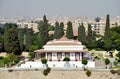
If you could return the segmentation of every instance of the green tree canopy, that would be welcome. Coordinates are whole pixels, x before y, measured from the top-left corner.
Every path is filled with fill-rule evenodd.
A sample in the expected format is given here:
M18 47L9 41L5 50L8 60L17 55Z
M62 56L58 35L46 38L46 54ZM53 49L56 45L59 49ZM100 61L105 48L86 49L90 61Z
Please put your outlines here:
M105 60L105 64L107 65L110 64L110 61L107 57Z
M86 36L85 29L83 23L80 25L79 24L78 31L78 40L82 42L83 45L86 45Z
M40 24L39 22L39 41L38 39L39 43L39 47L41 47L46 44L49 40L49 36L48 31L49 33L48 26L48 20L47 20L45 15L43 16L43 20Z
M87 58L83 58L82 60L82 64L87 65L88 61Z
M105 50L109 51L110 50L112 45L112 41L110 37L111 37L110 24L109 14L108 16L107 14L106 20L106 24L104 37L104 46Z
M30 48L32 45L33 39L32 41L33 37L33 29L32 28L28 29L27 27L26 31L25 40L25 50L28 51L30 50Z
M54 35L55 39L57 39L61 38L64 34L64 29L63 31L64 25L62 21L60 24L57 22L55 24L55 31Z
M24 37L25 33L24 35L24 29L23 28L19 28L18 36L20 47L21 53L24 49Z
M66 37L69 39L74 39L73 33L73 29L72 22L70 20L67 24L67 25Z
M20 51L20 49L18 37L18 31L17 27L14 26L18 26L13 24L13 26L10 24L10 26L9 26L9 23L8 26L10 27L11 25L12 27L11 28L7 29L5 35L5 40L4 47L6 52L7 50L7 53L10 53L15 52L13 53L17 55L21 54Z

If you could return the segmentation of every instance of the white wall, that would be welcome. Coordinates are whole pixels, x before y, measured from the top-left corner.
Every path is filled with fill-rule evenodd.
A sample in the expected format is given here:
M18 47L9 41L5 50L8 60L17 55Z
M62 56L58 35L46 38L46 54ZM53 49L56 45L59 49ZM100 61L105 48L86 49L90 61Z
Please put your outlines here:
M52 60L58 60L57 57L57 53L52 53Z
M75 60L75 53L70 53L70 60Z
M34 61L30 61L28 62L24 63L26 64L20 64L22 65L18 68L43 68L43 63L42 65L41 61L36 61L32 62ZM64 61L48 61L47 63L49 67L54 68L64 68L65 67L65 63L67 62ZM82 68L83 67L83 63L82 65L81 61L70 61L69 64L70 64L70 68ZM87 67L92 68L96 67L95 66L95 62L91 61L88 61Z
M50 45L52 46L44 46L44 50L83 50L83 46L81 45L65 45L61 46L53 45L55 46Z

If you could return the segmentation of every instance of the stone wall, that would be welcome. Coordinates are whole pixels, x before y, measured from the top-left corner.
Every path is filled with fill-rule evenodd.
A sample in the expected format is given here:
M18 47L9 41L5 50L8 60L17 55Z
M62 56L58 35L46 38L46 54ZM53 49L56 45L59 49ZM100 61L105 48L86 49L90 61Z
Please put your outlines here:
M14 70L11 72L10 72L7 70L0 70L0 79L119 79L120 77L120 75L114 74L114 75L109 72L111 71L99 71L101 70L97 71L91 71L92 73L90 77L87 77L86 73L84 72L86 71L78 70L51 70L51 72L46 76L43 75L43 70L22 70L14 71Z

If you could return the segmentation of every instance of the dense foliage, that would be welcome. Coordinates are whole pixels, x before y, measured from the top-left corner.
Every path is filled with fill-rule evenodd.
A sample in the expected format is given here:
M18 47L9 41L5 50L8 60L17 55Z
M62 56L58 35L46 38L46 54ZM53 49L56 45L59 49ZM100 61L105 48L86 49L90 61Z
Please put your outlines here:
M86 45L86 35L85 28L83 24L83 22L80 26L79 24L78 31L78 40L82 42L83 45Z
M73 29L72 22L70 20L67 24L67 25L66 37L69 39L74 39L73 33Z
M44 14L42 23L39 23L39 47L41 47L46 44L49 40L49 36L48 31L49 33L48 26L48 20L47 20L45 15Z
M47 64L47 59L43 58L41 60L42 64Z
M106 20L106 24L104 37L104 46L105 50L109 51L110 50L112 45L112 41L110 37L111 37L110 24L109 14L108 16L107 14Z
M54 38L57 39L61 38L64 34L64 29L63 31L64 25L62 21L60 24L57 22L56 21L55 26Z
M25 50L28 51L29 51L29 50L32 45L33 39L32 41L33 37L32 39L33 35L33 31L32 28L28 29L27 27L26 29L25 42Z
M110 61L107 57L105 60L105 64L107 65L110 64Z
M87 58L83 58L82 60L82 64L87 65L88 61Z
M13 53L17 55L21 54L20 51L20 47L18 37L18 29L16 24L9 24L11 25L8 24L9 27L6 27L5 30L6 30L5 35L5 40L4 47L6 52L7 50L7 53L10 53L15 52ZM8 30L8 28L9 28L9 29Z

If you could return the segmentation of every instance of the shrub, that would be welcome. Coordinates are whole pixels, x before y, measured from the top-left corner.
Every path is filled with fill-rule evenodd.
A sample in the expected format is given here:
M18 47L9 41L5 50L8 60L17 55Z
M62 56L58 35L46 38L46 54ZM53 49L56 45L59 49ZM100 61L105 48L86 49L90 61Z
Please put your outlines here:
M35 69L35 71L38 71L38 69Z
M89 78L91 76L91 72L92 71L88 70L87 69L86 74Z
M11 72L14 70L10 69L7 71Z
M105 64L107 65L111 62L110 61L107 57L105 60Z
M49 66L48 68L44 70L43 74L46 76L48 75L49 72L50 74L51 68Z
M113 74L117 73L117 71L112 69L112 70L109 71Z
M41 60L42 64L47 64L47 59L43 58Z
M82 64L87 65L88 61L87 62L87 58L83 58L82 60Z
M70 61L70 58L69 57L65 57L63 60L64 61L68 61L66 62Z
M43 73L46 77L48 75L48 71L45 69Z
M120 68L118 71L117 69L117 74L120 75Z
M48 73L50 73L51 69L49 66L47 69Z
M113 62L116 67L118 64L118 60L116 60Z

